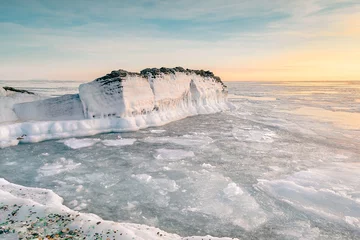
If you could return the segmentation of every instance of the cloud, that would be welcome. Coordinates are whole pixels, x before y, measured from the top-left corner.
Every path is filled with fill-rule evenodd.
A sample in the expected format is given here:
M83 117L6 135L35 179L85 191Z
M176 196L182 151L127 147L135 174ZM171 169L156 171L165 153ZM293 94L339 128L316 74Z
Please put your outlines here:
M307 0L299 1L277 0L270 1L260 0L255 1L241 0L210 0L204 1L182 0L174 1L152 0L98 1L92 0L64 1L36 0L4 0L0 6L0 30L2 34L0 52L1 73L3 77L23 79L30 78L73 79L83 79L90 80L116 68L124 68L135 71L151 66L173 66L182 65L186 67L215 69L226 78L242 80L252 76L259 80L261 75L279 76L300 72L297 65L287 64L284 55L289 57L288 63L297 62L301 52L309 49L322 55L325 51L320 51L312 46L327 46L327 51L340 51L344 44L355 47L359 34L358 19L359 6L356 2L328 0ZM273 59L281 59L277 65L273 64ZM309 59L314 57L310 54L305 54ZM20 72L16 70L20 67L25 70ZM318 58L319 63L327 61ZM344 66L347 60L341 57L343 62Z

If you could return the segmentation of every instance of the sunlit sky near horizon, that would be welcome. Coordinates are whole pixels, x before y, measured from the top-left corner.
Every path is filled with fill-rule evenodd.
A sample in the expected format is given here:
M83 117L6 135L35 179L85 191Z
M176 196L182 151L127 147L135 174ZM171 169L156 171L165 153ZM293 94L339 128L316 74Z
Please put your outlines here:
M0 79L7 80L40 79L67 80L92 80L118 68L134 71L149 67L171 67L180 66L196 69L209 69L226 81L312 81L360 80L360 0L251 0L124 0L75 0L0 0Z

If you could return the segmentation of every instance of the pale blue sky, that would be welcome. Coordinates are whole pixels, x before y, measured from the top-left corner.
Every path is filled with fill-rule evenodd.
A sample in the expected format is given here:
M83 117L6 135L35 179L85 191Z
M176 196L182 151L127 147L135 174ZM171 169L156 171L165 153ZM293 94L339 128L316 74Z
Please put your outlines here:
M285 55L294 51L307 51L322 45L337 46L349 42L353 44L359 35L349 36L340 34L353 19L358 19L360 7L359 1L351 0L346 1L336 0L254 0L250 1L242 0L179 0L175 1L157 0L111 0L99 1L91 0L63 1L47 0L1 0L0 9L0 78L9 80L14 79L64 79L91 80L115 69L121 68L137 71L146 67L173 66L182 66L192 68L205 68L216 71L228 80L261 80L261 75L246 75L246 71L264 71L270 58L281 59ZM294 67L282 63L265 70L269 72Z

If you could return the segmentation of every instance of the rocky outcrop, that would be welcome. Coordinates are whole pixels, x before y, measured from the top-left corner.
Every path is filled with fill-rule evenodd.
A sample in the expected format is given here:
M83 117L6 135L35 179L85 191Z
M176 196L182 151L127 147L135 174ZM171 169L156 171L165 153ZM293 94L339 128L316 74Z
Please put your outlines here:
M115 70L108 74L95 80L96 81L101 83L102 85L110 83L115 81L123 81L126 77L130 76L131 77L135 77L135 76L147 78L152 77L154 78L159 76L163 74L166 75L180 73L184 73L190 75L190 74L194 74L207 78L211 78L222 85L225 91L226 87L227 88L223 82L222 81L220 77L214 75L214 73L210 71L206 70L194 70L186 68L186 69L182 67L168 68L163 67L159 68L147 68L140 71L140 73L133 72L129 72L123 69Z
M26 90L22 90L11 87L6 86L2 88L4 89L4 90L8 92L23 93L34 95L36 94L34 93Z
M161 67L163 68L148 68L137 73L119 69L112 72L91 82L79 85L79 94L67 95L40 101L27 103L18 104L14 106L14 110L19 118L26 121L31 120L70 120L135 117L141 115L147 115L153 112L171 113L178 112L182 112L182 115L196 115L196 114L217 112L226 108L226 101L227 89L219 77L216 76L210 71L185 69L181 67L169 68ZM28 92L23 90L16 90L19 91Z

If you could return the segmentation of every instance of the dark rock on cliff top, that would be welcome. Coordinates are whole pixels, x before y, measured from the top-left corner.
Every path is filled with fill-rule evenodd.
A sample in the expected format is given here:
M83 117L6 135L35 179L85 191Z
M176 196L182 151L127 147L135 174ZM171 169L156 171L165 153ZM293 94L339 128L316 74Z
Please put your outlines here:
M6 91L10 91L20 93L24 93L28 94L35 95L35 93L25 90L16 89L12 87L8 87L6 86L2 88Z
M96 81L101 83L101 85L103 85L108 84L112 82L123 81L123 77L124 78L129 75L130 76L141 76L139 73L129 72L125 70L119 69L120 70L115 70L108 74L100 78L96 79Z
M110 73L100 78L96 79L96 81L100 82L102 85L107 84L111 82L117 81L121 81L127 76L139 76L147 78L150 75L154 77L159 75L162 74L175 74L175 72L180 72L190 74L194 73L200 76L205 77L213 78L214 79L225 87L226 87L222 82L220 77L214 75L214 73L210 71L200 70L185 69L181 67L169 68L162 67L160 68L147 68L141 71L139 72L141 73L130 72L121 69L113 71Z

